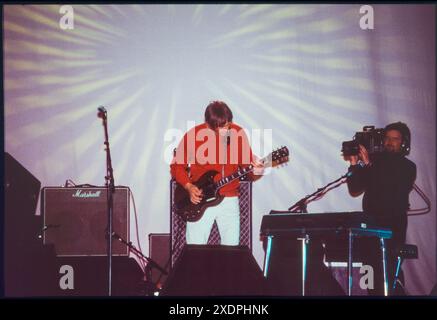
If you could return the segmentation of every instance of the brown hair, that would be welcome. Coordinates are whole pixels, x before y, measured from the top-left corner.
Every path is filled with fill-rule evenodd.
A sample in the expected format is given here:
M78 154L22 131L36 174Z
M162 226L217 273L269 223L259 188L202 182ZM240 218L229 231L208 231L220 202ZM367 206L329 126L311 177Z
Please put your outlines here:
M215 130L216 128L224 126L228 122L232 122L233 116L232 112L225 102L221 101L211 101L205 111L205 121L211 129Z
M401 122L398 122L387 125L384 129L385 134L387 131L394 130L399 131L402 136L402 140L401 151L404 155L408 155L410 153L411 145L411 134L410 130L406 124Z

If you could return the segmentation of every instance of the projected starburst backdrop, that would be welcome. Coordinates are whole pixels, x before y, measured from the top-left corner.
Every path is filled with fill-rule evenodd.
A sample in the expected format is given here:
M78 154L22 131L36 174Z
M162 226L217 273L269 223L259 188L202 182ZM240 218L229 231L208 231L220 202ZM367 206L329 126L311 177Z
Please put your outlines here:
M109 134L116 185L130 186L135 197L139 221L140 246L148 254L147 234L169 232L169 167L164 155L170 143L163 138L168 129L186 130L187 121L202 122L204 109L210 100L225 100L233 111L235 121L247 129L272 129L273 147L287 145L292 152L290 166L274 171L254 184L253 214L254 254L261 265L263 252L257 236L262 215L273 209L285 209L304 196L342 175L348 169L340 154L341 142L350 138L365 125L385 126L388 122L405 121L413 130L412 160L418 165L418 182L431 199L435 199L435 99L434 12L432 6L375 6L375 30L362 30L359 25L360 5L74 5L74 30L61 30L59 5L14 5L4 7L5 148L47 186L62 185L68 178L79 184L104 185L105 161L103 128L96 114L97 106L104 105L108 111ZM408 282L420 274L435 276L435 210L427 216L410 221L409 236L420 246L419 233L428 234L433 244L421 260L407 265L407 283L411 292L422 293L431 285L424 280ZM308 207L311 212L361 210L361 200L351 198L343 185ZM253 141L254 147L265 157L261 142ZM421 206L420 199L412 195L412 207ZM136 239L132 218L131 239Z

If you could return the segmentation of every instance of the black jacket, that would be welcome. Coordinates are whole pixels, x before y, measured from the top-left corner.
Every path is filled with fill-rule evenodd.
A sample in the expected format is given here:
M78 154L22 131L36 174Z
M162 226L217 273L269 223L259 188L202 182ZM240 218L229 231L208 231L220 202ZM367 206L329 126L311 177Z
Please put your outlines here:
M357 196L364 192L363 201L363 211L374 219L376 224L393 229L393 241L404 243L406 234L407 224L407 212L409 208L409 194L412 189L416 176L416 165L410 160L399 154L382 153L373 156L371 165L366 167L362 167L358 165L350 166L349 171L352 171L352 175L347 179L348 188L351 195Z

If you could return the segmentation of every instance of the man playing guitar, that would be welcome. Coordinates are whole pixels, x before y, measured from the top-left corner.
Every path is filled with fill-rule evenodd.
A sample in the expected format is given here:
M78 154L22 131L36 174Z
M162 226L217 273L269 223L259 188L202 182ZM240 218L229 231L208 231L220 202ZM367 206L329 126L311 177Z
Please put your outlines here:
M214 174L211 178L216 182L239 171L244 166L251 166L251 171L246 176L253 181L260 179L264 171L264 164L252 152L246 135L243 128L232 122L233 118L232 111L223 101L213 101L207 107L205 113L205 123L196 126L187 132L179 144L171 165L171 174L178 184L188 192L187 196L193 205L200 204L206 196L205 192L194 183L213 170ZM216 220L222 245L239 245L240 228L239 191L239 178L231 181L222 181L225 185L218 190L220 201L215 201L219 204L207 207L198 221L187 221L186 234L186 244L207 244L212 225ZM188 167L190 171L190 177L188 173Z

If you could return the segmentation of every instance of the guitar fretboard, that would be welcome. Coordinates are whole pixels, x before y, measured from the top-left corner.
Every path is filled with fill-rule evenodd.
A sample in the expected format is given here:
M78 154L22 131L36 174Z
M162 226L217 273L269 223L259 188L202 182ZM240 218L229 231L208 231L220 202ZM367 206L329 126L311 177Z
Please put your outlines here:
M254 166L252 164L244 168L240 168L233 174L223 178L213 184L213 187L217 190L231 182L242 177L246 175L254 170ZM288 150L286 147L282 147L282 148L275 151L270 154L266 157L260 160L264 165L271 165L275 161L282 161L281 163L288 159Z
M248 167L238 169L236 172L231 175L228 176L221 179L215 183L214 182L214 186L217 190L218 189L229 183L246 175L252 171L253 169L253 165L249 165Z

